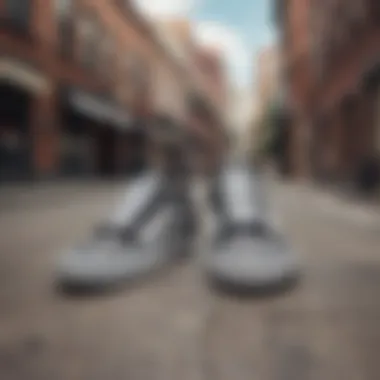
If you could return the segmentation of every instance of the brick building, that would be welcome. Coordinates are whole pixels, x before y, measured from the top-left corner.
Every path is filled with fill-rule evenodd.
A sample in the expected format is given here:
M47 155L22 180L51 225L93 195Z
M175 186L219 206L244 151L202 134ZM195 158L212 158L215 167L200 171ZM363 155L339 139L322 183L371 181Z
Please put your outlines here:
M77 176L124 173L143 164L144 154L144 135L147 128L154 127L155 119L163 114L172 118L176 124L184 123L188 113L188 95L191 90L190 81L183 68L163 46L148 23L132 6L128 1L88 0L0 0L0 158L0 180L58 176Z
M252 108L254 111L251 119L250 142L254 148L258 143L259 137L262 132L263 124L262 122L271 104L277 99L280 88L279 71L279 55L277 47L273 45L274 46L267 46L261 49L255 58L254 66L254 77L251 100L252 104Z
M257 90L257 97L260 104L256 105L261 109L263 109L278 96L280 89L280 80L279 76L280 64L280 58L278 53L277 46L273 45L274 46L267 46L259 51L257 63L257 83L255 83L255 87Z
M347 2L337 1L328 8L321 8L317 3L313 4L313 12L316 18L313 33L314 37L311 46L315 73L314 116L314 128L312 138L312 168L315 175L323 179L332 178L347 181L354 179L369 156L380 153L379 135L380 135L378 110L379 106L380 42L380 2L365 0Z
M206 149L213 149L217 152L224 149L226 140L226 121L228 117L228 107L230 99L228 97L228 85L226 72L221 54L212 47L208 47L193 45L191 60L192 65L191 70L198 84L207 98L210 99L210 106L211 112L203 109L194 120L194 126L204 133L204 141L208 143Z
M99 29L95 27L95 14L93 9L86 6L85 2L53 1L8 1L4 0L0 2L1 28L0 35L1 57L0 71L1 85L1 137L2 149L1 172L3 179L26 178L32 176L48 176L58 174L74 174L81 175L96 171L110 171L112 165L109 153L112 138L130 118L110 96L112 87L107 76L102 74L104 65L109 65L111 58L103 56L98 61L95 57ZM101 140L107 138L107 144Z
M225 138L225 122L226 118L225 111L228 100L227 101L226 77L221 58L218 53L210 49L199 46L196 42L193 32L193 26L189 20L182 18L163 21L157 24L159 33L167 44L169 48L185 68L186 78L181 78L186 80L189 90L187 108L188 112L187 117L187 123L190 131L197 143L199 148L208 154L223 149Z
M207 82L207 90L210 97L214 102L215 106L222 111L225 110L227 103L227 89L226 70L223 64L223 60L220 52L216 49L209 47L197 48L194 53L195 57L195 65L204 77L203 82Z
M281 30L283 54L287 66L286 73L289 95L293 103L293 137L294 165L295 171L299 174L311 175L316 178L331 180L352 181L369 156L379 154L380 149L379 138L380 133L379 104L380 50L380 3L375 0L356 0L348 1L338 0L327 2L312 0L277 1L277 20Z
M310 101L313 85L310 70L310 41L311 35L310 22L310 5L312 0L274 0L277 25L279 30L279 50L282 72L281 79L291 116L288 147L288 160L291 173L297 176L307 176L309 173L309 160L308 141L311 122Z
M263 128L268 127L263 123L269 108L272 104L277 99L280 86L279 75L279 53L276 45L271 45L261 48L254 58L253 67L253 76L252 91L250 96L251 110L252 111L249 120L250 126L248 132L247 145L249 150L254 154L260 146L261 136L263 133Z

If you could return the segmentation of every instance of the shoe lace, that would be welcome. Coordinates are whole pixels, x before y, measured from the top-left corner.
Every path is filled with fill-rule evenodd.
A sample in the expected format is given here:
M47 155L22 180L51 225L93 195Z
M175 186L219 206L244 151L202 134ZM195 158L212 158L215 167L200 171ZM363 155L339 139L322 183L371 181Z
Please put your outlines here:
M137 238L136 233L130 228L121 227L109 224L105 224L98 227L95 232L95 239L99 241L120 241L123 243L137 243Z
M222 245L229 242L236 237L243 237L245 236L249 238L256 239L281 242L282 240L281 236L277 233L268 227L264 222L260 221L253 221L249 223L226 223L219 231L216 241L216 245Z

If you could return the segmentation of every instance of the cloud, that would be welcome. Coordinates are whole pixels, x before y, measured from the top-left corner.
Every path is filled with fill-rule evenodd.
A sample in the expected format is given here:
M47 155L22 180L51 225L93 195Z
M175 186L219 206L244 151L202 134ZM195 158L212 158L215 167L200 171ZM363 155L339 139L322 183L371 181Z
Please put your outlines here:
M203 46L210 46L220 50L225 60L228 71L234 82L241 84L247 84L250 78L252 64L251 59L251 55L243 39L238 32L226 25L213 21L193 21L196 41ZM190 18L190 16L195 9L201 5L202 0L133 0L137 8L142 14L153 19L166 19L182 17Z
M250 76L251 60L251 55L243 39L237 31L223 24L215 22L199 22L195 30L195 35L198 42L205 46L210 46L219 49L224 56L228 68L234 79L239 84L245 84Z
M147 16L155 18L170 18L183 16L187 16L194 8L197 4L199 0L133 0L135 4L140 11Z

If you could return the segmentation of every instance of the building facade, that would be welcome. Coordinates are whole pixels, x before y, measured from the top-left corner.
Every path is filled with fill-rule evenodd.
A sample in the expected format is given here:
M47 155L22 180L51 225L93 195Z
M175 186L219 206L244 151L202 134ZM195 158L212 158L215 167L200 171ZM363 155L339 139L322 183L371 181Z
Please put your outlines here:
M226 119L225 110L227 102L226 95L226 77L223 67L222 59L216 52L211 49L204 48L197 43L193 33L193 26L191 22L185 18L180 18L161 22L157 25L159 30L160 34L166 42L169 48L181 63L185 69L186 78L180 78L188 83L187 106L187 122L188 128L199 148L210 154L214 150L219 151L221 142L225 137L225 121Z
M307 175L324 180L352 181L370 157L379 156L379 111L380 33L379 19L380 2L371 0L334 1L324 2L312 0L291 0L277 3L277 20L282 36L282 52L287 64L286 73L289 94L292 100L293 126L298 125L293 133L294 173Z
M204 100L200 99L195 99L194 105L200 105L197 111L193 113L192 124L194 129L198 130L204 141L204 149L209 152L218 155L225 149L228 141L227 131L228 109L230 101L228 98L228 85L226 73L221 55L211 47L198 46L194 44L191 51L191 70L195 81L206 98L210 99L208 110L203 106Z
M257 99L259 102L259 108L264 108L271 102L277 98L280 90L280 80L279 76L280 70L280 58L278 53L277 46L273 45L264 48L259 52L257 62L257 83L255 83L255 88L257 91Z
M259 137L262 132L261 129L264 127L262 122L271 105L277 98L280 87L279 74L279 56L277 48L275 45L262 48L255 59L255 80L253 81L252 96L250 97L254 111L251 123L251 144L255 145L258 141Z
M337 1L328 8L322 8L315 1L313 11L315 19L313 33L314 37L311 46L315 76L314 113L312 164L313 174L322 179L335 179L352 182L371 158L380 154L379 138L380 134L378 112L379 107L380 39L380 29L379 18L380 6L379 2L362 0L346 2Z
M218 50L211 47L199 47L198 49L194 49L194 63L196 68L203 77L203 82L208 84L206 85L209 96L213 101L216 107L222 112L225 108L227 104L227 85L226 70L223 63L223 59L220 52Z
M123 174L144 165L146 134L155 124L155 119L164 115L174 120L177 125L187 122L189 107L189 94L194 93L192 81L181 64L157 36L153 28L128 1L88 0L0 0L0 156L0 181L61 176L80 177L86 176Z
M0 34L1 57L0 64L1 126L1 176L3 180L35 177L66 176L78 176L98 174L114 174L127 168L117 167L125 163L120 156L126 148L124 143L133 138L131 132L136 115L134 107L138 96L144 91L144 84L136 82L147 76L146 72L136 76L137 68L144 67L135 62L131 66L126 60L128 50L121 44L125 31L118 31L110 27L115 20L116 9L105 1L35 0L2 0L0 4L1 27ZM142 34L136 26L132 27L131 40L139 34L143 40ZM118 92L120 84L123 89L123 93Z
M281 66L281 81L287 102L287 106L291 115L291 122L289 126L288 158L289 164L289 171L294 175L300 177L308 176L310 172L309 153L309 139L311 128L311 114L310 107L313 88L313 77L310 71L311 67L310 45L311 35L310 21L311 9L311 0L286 0L288 1L275 0L275 13L277 24L279 31L279 44L278 51L280 56Z

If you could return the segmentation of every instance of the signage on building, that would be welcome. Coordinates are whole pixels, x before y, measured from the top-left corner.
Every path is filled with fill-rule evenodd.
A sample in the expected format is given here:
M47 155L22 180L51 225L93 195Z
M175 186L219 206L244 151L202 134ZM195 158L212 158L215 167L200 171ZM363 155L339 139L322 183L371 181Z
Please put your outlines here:
M4 57L0 59L0 78L5 79L9 82L24 87L29 90L33 92L39 93L44 92L49 92L51 88L48 79L43 75L35 69L29 65L12 58Z
M131 117L124 112L124 111L112 104L108 103L97 97L79 90L71 90L69 97L69 101L73 107L77 109L78 111L95 119L99 121L116 125L121 128L124 129L130 128L132 124L131 121L132 121Z

